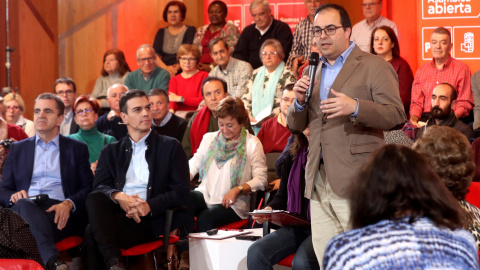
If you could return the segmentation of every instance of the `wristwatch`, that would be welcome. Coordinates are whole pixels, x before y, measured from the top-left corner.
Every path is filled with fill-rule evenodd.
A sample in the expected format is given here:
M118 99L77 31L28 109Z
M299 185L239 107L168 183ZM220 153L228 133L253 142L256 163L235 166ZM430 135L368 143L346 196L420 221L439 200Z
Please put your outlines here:
M239 188L240 192L241 193L242 193L244 188L243 187L241 184L240 186L236 186Z

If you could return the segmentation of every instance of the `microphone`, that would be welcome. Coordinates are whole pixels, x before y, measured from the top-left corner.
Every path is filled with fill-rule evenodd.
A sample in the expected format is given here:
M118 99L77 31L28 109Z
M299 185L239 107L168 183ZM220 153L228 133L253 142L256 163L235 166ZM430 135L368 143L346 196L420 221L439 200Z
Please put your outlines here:
M49 198L48 194L37 194L39 195L31 196L30 196L25 199L29 199L36 203L47 201ZM12 206L15 204L10 200L9 205Z
M315 81L315 77L317 69L317 67L319 63L319 54L316 52L312 52L309 59L309 72L308 74L310 78L310 84L308 89L306 93L305 94L305 103L308 103L311 96L313 92L314 83Z

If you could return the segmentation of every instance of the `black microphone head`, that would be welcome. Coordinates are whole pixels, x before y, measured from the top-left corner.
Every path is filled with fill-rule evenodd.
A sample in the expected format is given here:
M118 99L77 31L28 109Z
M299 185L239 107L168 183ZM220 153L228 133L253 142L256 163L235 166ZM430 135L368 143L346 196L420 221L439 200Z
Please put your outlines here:
M319 62L319 53L317 52L312 52L309 59L309 65L317 66Z
M33 200L38 203L39 202L43 202L48 200L49 199L49 195L47 194L41 194L37 195L35 199Z

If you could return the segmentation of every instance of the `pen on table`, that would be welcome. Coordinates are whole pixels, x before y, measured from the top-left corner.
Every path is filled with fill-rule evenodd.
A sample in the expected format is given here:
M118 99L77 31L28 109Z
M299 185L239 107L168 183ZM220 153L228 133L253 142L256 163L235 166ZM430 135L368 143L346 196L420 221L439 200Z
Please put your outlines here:
M261 206L263 202L263 198L261 198L261 200L258 206L258 209L256 210L260 210ZM255 221L255 219L252 224L252 229L254 227Z

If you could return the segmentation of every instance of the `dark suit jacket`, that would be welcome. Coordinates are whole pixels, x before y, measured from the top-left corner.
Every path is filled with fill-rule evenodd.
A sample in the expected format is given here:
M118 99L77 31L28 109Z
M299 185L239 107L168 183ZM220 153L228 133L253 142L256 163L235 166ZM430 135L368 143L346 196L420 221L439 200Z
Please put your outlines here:
M322 121L323 115L320 109L320 97L321 63L316 78L317 80L309 103L303 111L297 111L294 103L290 106L287 117L287 123L290 129L296 132L303 131L309 124L310 132L309 148L306 177L305 197L311 198L315 185L316 173L319 167L321 150L323 155L327 178L332 189L338 196L348 197L348 188L358 174L358 170L368 158L369 154L384 144L383 131L402 127L407 118L399 94L399 85L396 72L389 63L377 56L361 51L356 45L347 58L331 88L352 98L358 98L359 108L355 121L351 121L350 116L342 116ZM328 98L335 97L330 92ZM304 74L308 74L308 70L304 70Z
M70 128L70 133L68 134L74 134L78 132L79 131L79 127L73 118L72 117L72 122Z
M152 218L151 223L153 233L157 236L163 234L163 229L165 221L165 213L167 209L182 205L186 205L189 197L189 168L186 156L179 142L175 139L157 134L153 129L146 141L148 148L145 154L149 170L149 179L147 187L147 202L151 209ZM129 135L118 141L107 145L101 151L95 173L94 184L94 190L103 191L109 198L112 192L122 191L126 182L126 175L132 156L132 145Z
M87 195L91 192L93 175L90 167L88 150L87 145L76 140L59 135L60 159L60 167L63 191L66 199L70 199L74 202L76 209L75 213L78 213L85 209L85 202ZM28 192L31 182L34 162L35 140L36 136L14 143L10 146L10 151L5 162L4 170L0 184L0 203L4 206L8 206L12 194L24 189Z

